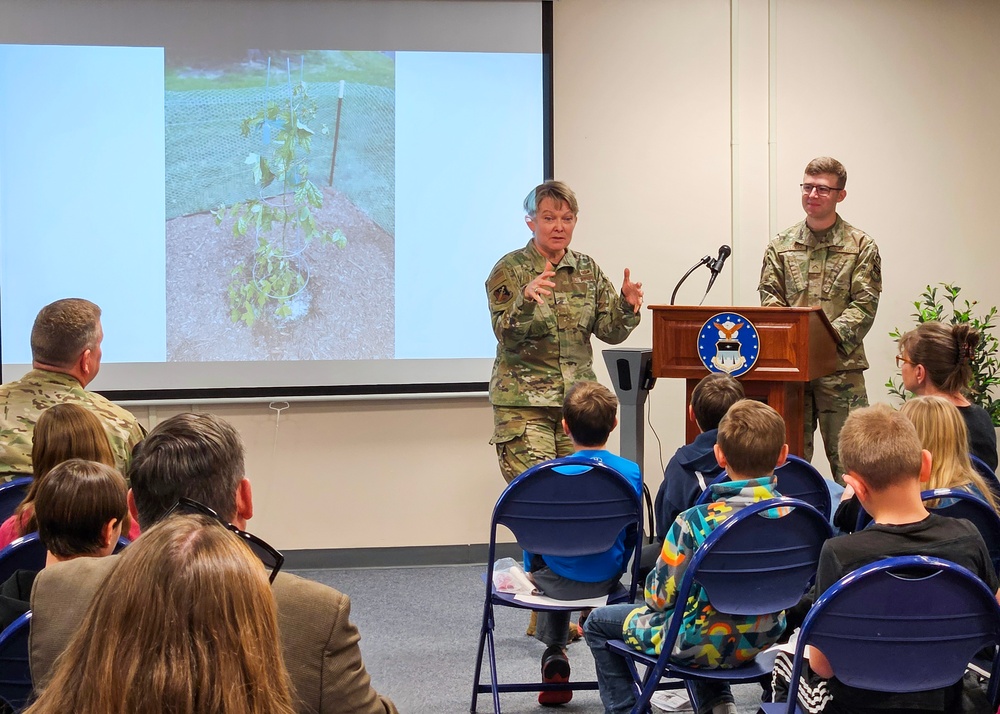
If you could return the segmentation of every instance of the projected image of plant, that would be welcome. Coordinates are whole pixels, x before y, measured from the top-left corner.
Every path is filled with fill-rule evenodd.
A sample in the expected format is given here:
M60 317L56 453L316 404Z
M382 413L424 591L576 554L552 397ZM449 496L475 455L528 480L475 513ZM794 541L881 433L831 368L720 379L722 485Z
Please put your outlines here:
M220 225L226 217L233 219L232 229L234 236L251 239L254 243L252 266L249 273L244 262L232 269L233 279L228 288L232 322L244 322L249 328L269 310L277 318L300 317L306 309L300 306L298 315L293 308L293 300L307 289L310 275L305 250L313 241L345 247L346 239L340 227L332 230L317 224L314 210L323 207L323 194L308 176L316 107L303 82L292 84L289 60L287 100L269 101L254 115L243 120L240 129L242 137L261 136L261 153L250 153L244 161L261 191L259 197L228 207L222 206L212 213ZM325 125L321 130L325 135L329 130Z
M167 360L171 361L344 360L393 358L395 345L395 54L367 51L251 49L240 55L204 56L187 49L166 49L164 69Z

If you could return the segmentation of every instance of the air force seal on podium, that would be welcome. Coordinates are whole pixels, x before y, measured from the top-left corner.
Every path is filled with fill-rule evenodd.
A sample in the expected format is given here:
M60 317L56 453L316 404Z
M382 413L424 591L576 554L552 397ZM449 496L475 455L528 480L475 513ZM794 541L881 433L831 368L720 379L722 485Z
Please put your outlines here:
M698 339L698 351L700 359L707 369L713 372L724 372L736 377L746 373L753 367L759 355L759 337L756 329L750 321L737 313L726 312L717 314L707 320L700 331Z

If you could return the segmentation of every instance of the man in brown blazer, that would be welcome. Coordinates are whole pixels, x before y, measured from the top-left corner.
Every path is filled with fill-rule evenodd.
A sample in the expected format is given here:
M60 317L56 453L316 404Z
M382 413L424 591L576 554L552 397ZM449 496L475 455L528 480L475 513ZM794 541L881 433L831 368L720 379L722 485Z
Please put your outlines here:
M130 468L129 509L144 530L161 518L182 497L190 498L216 511L242 531L253 512L250 482L244 478L244 454L242 442L232 426L213 415L186 413L162 421L135 450ZM285 663L297 697L297 710L304 714L399 714L394 704L373 689L360 653L358 629L349 621L350 599L335 589L285 573L279 573L273 583ZM54 660L65 648L85 614L98 587L110 573L117 559L113 556L105 559L78 559L52 565L39 573L31 594L30 666L36 689L42 690L51 675Z

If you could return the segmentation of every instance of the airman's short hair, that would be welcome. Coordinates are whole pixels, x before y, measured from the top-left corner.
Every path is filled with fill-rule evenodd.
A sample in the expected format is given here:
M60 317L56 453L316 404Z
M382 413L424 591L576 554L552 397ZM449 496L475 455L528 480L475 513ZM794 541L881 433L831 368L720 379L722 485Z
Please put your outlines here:
M846 188L847 178L847 171L841 162L831 157L826 156L816 158L809 162L806 167L804 172L806 175L813 176L821 174L831 174L837 177L837 188L842 190Z
M535 218L538 205L546 198L552 199L557 206L566 204L574 215L578 215L579 207L577 199L573 191L563 181L549 180L532 189L525 198L523 205L525 213L530 218Z
M64 368L71 368L86 349L96 348L101 311L97 305L87 300L79 298L68 298L56 301L42 308L36 317L32 329L30 338L33 361L48 365Z

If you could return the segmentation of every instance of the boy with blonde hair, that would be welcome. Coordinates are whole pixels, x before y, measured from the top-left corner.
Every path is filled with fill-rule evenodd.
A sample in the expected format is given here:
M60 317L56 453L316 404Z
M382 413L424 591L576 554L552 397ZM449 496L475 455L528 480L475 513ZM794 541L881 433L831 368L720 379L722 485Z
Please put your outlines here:
M923 449L915 428L907 418L885 404L855 410L849 415L839 437L839 454L846 472L845 479L875 522L866 529L826 541L821 552L816 583L816 593L822 593L843 576L869 563L889 557L907 555L934 556L957 563L979 576L994 593L1000 585L981 535L969 521L929 513L921 500L921 484L928 480L931 470L931 453ZM951 687L912 693L884 693L854 688L840 683L822 652L812 647L809 666L815 673L830 680L829 689L832 699L824 711L836 714L865 714L890 711L962 712L962 679Z

